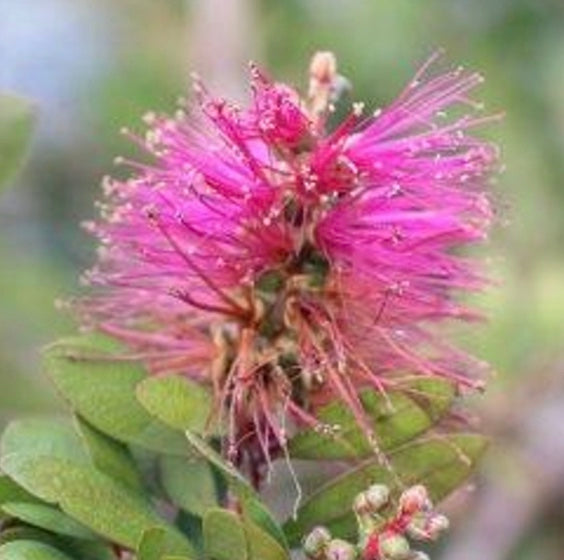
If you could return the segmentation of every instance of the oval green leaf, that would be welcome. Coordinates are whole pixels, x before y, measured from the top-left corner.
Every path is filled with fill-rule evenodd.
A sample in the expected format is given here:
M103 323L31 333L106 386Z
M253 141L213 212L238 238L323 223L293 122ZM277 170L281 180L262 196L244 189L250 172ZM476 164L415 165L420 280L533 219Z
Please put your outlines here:
M245 532L243 524L235 513L219 508L213 508L208 511L204 517L203 523L204 546L208 559L213 560L247 560L248 556L247 543Z
M95 540L99 537L93 532L64 513L54 507L48 505L17 502L8 502L2 505L2 510L11 516L34 526L59 534L76 538L88 540Z
M4 529L0 534L0 545L11 542L18 541L31 541L45 544L56 548L72 558L79 560L116 560L115 554L110 544L100 541L93 541L59 536L49 532L27 525L20 525Z
M169 531L165 531L162 527L151 527L144 531L137 549L137 554L138 560L162 560L163 557L168 556L187 558L190 551L186 551L186 546L176 538L173 537Z
M56 504L66 513L99 534L126 547L133 548L137 545L144 531L150 527L159 526L186 545L186 549L190 551L190 546L180 534L157 515L148 501L141 496L134 494L125 487L91 467L74 464L67 460L54 457L14 453L2 458L0 465L3 470L19 484L33 494L48 502Z
M39 455L48 455L70 460L74 462L86 465L90 463L82 442L70 422L56 418L31 418L11 422L3 432L0 442L0 454L4 456L13 453L27 453Z
M217 491L213 473L207 461L171 456L164 456L159 459L161 483L167 495L174 504L188 512L201 517L210 508L217 506Z
M0 546L0 560L71 560L71 558L55 548L39 542L23 540L16 540Z
M270 534L254 523L250 519L245 517L244 520L244 527L248 545L249 553L250 560L289 560L289 554Z
M185 455L187 451L186 443L181 433L175 431L150 415L135 398L135 387L146 378L146 372L141 365L124 360L119 354L120 350L111 339L98 335L86 335L61 341L47 348L44 357L45 366L58 389L77 413L99 430L120 441L134 444L162 453Z

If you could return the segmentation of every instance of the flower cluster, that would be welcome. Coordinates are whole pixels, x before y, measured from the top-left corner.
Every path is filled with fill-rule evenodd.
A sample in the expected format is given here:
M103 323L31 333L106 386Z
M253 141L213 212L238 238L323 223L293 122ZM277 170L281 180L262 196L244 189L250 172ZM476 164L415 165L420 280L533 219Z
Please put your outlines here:
M433 506L428 496L426 488L420 485L408 488L400 496L396 512L387 516L390 500L390 492L388 486L376 484L359 494L354 501L353 508L357 521L359 533L359 542L355 545L341 539L333 539L329 531L323 527L317 527L304 539L303 548L308 558L315 560L424 560L428 558L424 552L412 550L406 536L417 541L434 541L448 528L449 523L446 517L433 511Z
M251 100L246 108L212 96L196 78L194 103L183 103L175 117L147 114L148 132L143 136L125 132L152 156L149 162L120 161L133 169L128 179L105 179L101 222L86 225L100 240L99 262L84 278L97 289L74 304L86 324L120 340L156 374L181 373L213 388L216 420L226 424L226 455L240 465L248 456L267 460L286 445L288 424L317 426L316 408L337 398L350 407L369 440L375 440L357 392L366 387L383 392L394 385L399 371L451 379L458 384L475 387L481 382L471 373L476 363L437 335L435 326L451 319L473 320L475 313L456 301L457 292L479 289L484 280L471 261L457 249L484 240L493 214L484 186L497 161L497 147L474 136L472 130L496 117L477 116L480 106L469 97L483 77L460 68L429 77L433 56L392 104L364 117L362 104L355 103L345 119L330 131L328 125L342 82L331 53L317 53L311 64L309 93L304 100L289 86L275 83L251 65Z

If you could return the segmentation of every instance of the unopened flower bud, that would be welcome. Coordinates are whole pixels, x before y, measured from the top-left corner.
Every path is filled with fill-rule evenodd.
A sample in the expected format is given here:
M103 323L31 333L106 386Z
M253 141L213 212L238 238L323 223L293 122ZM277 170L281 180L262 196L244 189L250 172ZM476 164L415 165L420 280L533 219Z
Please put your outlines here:
M380 554L383 560L410 560L411 552L409 544L406 538L402 535L392 532L384 533L380 538L379 546L380 548Z
M368 538L377 529L378 525L381 520L378 513L387 502L389 497L389 492L388 488L382 485L373 485L368 490L357 495L353 504L353 509L357 519L359 536L361 540Z
M388 502L390 497L390 492L388 487L384 485L380 484L375 484L370 487L365 493L365 498L371 510L371 512L375 513L382 509Z
M303 549L307 557L313 560L324 558L327 547L331 540L331 533L324 527L319 526L313 529L304 540Z
M365 491L355 497L353 504L353 511L359 516L367 514L369 511L369 505Z
M410 537L416 540L435 540L439 537L441 533L448 529L449 525L449 521L446 516L439 514L432 513L430 514L416 514L410 522L407 528L407 532Z
M427 527L427 516L422 513L418 513L413 516L406 529L408 536L415 540L428 540Z
M332 94L337 76L337 65L335 56L330 52L317 52L312 59L310 66L310 79L308 96L310 101L310 109L314 118L319 116L330 109Z
M355 560L357 557L357 553L355 547L351 544L346 541L339 539L333 539L329 544L326 551L326 560Z
M422 511L426 511L431 509L432 505L428 496L428 493L425 487L421 485L416 485L405 490L400 497L399 504L400 511L404 514L409 515Z
M441 534L449 528L450 523L447 517L443 515L439 514L433 514L427 518L426 531L432 541L433 540L437 539Z
M331 83L335 78L337 70L337 62L334 54L329 51L319 51L314 54L310 64L310 75L313 80L320 83Z

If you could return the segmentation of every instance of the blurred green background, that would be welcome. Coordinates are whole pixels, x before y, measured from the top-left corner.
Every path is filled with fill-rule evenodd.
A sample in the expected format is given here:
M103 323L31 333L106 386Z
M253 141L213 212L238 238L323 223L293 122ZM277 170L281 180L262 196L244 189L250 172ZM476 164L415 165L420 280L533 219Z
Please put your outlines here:
M55 394L41 376L38 348L74 327L69 319L55 310L53 301L78 291L78 273L93 261L94 245L79 228L79 221L92 218L102 175L113 172L112 158L132 152L118 132L122 125L139 128L140 116L149 109L173 111L176 98L187 91L189 71L196 70L214 87L237 96L243 95L247 59L260 61L275 76L304 88L308 59L316 49L332 49L338 56L341 72L354 83L354 97L379 106L391 100L419 64L437 47L446 48L448 61L477 68L488 77L481 93L490 111L506 111L505 121L486 132L502 145L507 170L495 187L499 218L491 246L486 250L497 285L478 302L491 315L489 324L464 334L463 344L494 365L497 374L487 394L476 403L486 431L491 432L496 442L475 485L446 505L460 521L436 557L448 560L564 559L564 166L564 2L560 0L54 0L0 0L0 89L33 98L39 110L39 125L25 170L0 203L0 422L25 411L39 412L61 408Z

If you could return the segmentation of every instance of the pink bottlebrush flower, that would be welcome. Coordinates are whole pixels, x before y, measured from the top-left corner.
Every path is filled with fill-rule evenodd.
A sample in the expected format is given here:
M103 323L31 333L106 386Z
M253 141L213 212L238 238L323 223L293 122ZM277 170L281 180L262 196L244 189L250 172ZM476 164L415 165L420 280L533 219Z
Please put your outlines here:
M88 225L101 241L99 264L87 274L88 282L100 288L75 304L83 317L96 328L125 342L156 373L180 373L207 383L215 390L220 419L227 423L228 456L240 463L245 452L268 460L272 452L286 446L286 422L316 424L315 407L328 400L343 399L372 438L357 392L365 386L384 392L399 369L423 376L441 376L472 387L479 382L469 374L473 361L438 337L435 327L450 319L471 319L476 315L455 300L456 293L478 289L484 282L473 263L456 249L485 239L492 214L484 184L497 163L497 147L472 135L474 128L495 118L474 116L477 105L468 95L483 80L478 74L459 69L427 78L432 58L392 105L366 118L357 103L343 123L330 133L325 127L339 83L333 56L319 52L312 62L309 97L304 101L290 87L272 82L251 66L251 101L247 109L211 96L197 79L195 104L173 117L147 115L148 131L144 138L130 136L153 156L152 163L124 162L134 169L129 179L103 181L107 200L102 206L102 222Z

